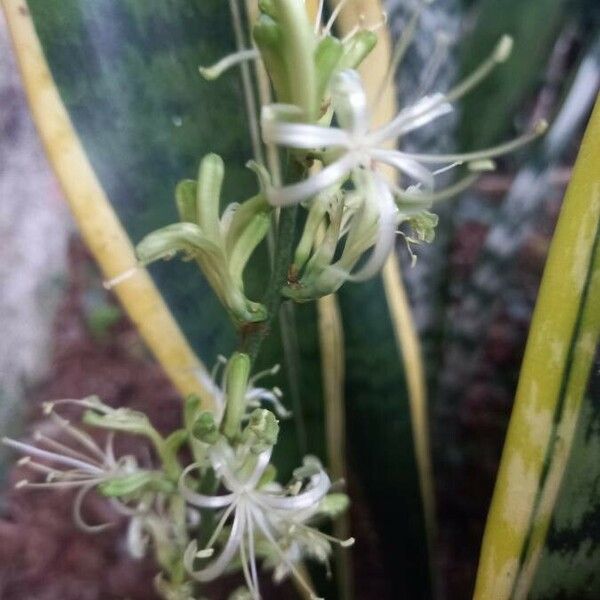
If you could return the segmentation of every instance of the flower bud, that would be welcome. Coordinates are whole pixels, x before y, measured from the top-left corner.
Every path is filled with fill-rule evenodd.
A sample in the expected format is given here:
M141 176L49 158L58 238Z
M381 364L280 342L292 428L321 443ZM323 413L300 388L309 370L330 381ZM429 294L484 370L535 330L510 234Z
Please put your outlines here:
M241 423L246 407L246 401L245 397L249 379L251 363L248 355L241 353L234 353L226 366L225 381L226 405L225 412L221 426L222 433L231 440L235 439L239 433Z
M346 494L338 493L334 493L326 495L319 505L319 513L323 514L333 519L336 518L347 510L349 505L349 499Z
M317 41L313 26L310 22L302 0L273 0L259 3L262 13L254 30L254 39L262 55L265 66L272 80L277 96L277 101L297 105L302 111L305 122L312 122L317 119L319 101L317 86L317 75L314 58Z
M337 67L344 52L344 47L341 41L331 36L327 36L320 41L315 54L315 64L317 72L317 82L318 96L320 99L324 97L327 91L332 74Z
M185 222L197 224L197 182L193 180L182 180L177 186L175 192L176 204L179 216L181 222Z
M268 316L265 307L248 299L244 294L243 273L252 254L266 236L271 225L271 208L261 194L239 205L231 203L220 219L219 214L220 197L224 174L223 160L217 154L209 154L200 163L198 181L184 180L177 186L175 195L178 212L182 222L165 227L147 235L136 247L136 253L141 265L147 265L161 259L170 259L180 252L185 260L195 260L221 302L225 305L236 325L264 321Z
M220 436L219 429L213 413L206 411L199 415L193 426L193 436L203 442L211 445L217 442Z
M365 59L371 52L377 44L378 38L374 32L366 30L360 30L348 40L344 44L344 51L337 68L340 70L349 69L356 69Z
M409 223L416 235L419 242L432 243L435 239L435 230L439 221L439 216L428 211L422 211L410 219L409 218Z
M264 409L257 409L252 412L249 421L242 433L242 441L250 446L253 453L259 454L272 447L277 443L279 432L279 423L276 417L271 411Z
M203 252L210 252L215 253L219 250L207 238L199 227L192 223L178 223L164 227L145 236L136 247L136 254L140 262L145 265L163 259L169 259L175 257L177 253L182 252L188 260L199 258Z
M253 37L257 47L259 48L265 67L271 79L277 100L283 103L291 103L291 95L289 90L288 77L282 58L281 50L281 42L282 34L281 29L270 14L265 12L260 18L253 29Z
M216 154L208 154L202 160L199 168L196 205L197 211L197 223L200 227L207 238L215 243L219 242L219 215L221 191L224 177L224 163L220 156Z

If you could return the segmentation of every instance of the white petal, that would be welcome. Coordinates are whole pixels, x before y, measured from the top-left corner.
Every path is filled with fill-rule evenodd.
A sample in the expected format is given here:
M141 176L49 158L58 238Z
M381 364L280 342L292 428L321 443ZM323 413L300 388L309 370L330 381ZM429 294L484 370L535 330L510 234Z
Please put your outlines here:
M371 134L370 139L374 145L378 145L387 140L394 139L409 132L422 127L426 125L440 117L450 113L453 109L451 105L445 101L445 95L438 93L424 97L413 105L402 110L390 123Z
M294 148L310 149L315 148L345 146L349 145L349 137L347 133L339 128L305 124L283 121L277 117L277 112L269 106L263 108L261 120L263 141L268 144L274 144Z
M356 282L364 281L372 277L377 274L384 264L394 247L396 235L397 223L397 209L392 195L387 185L381 178L374 176L371 193L376 193L380 211L377 241L371 255L365 264L357 272L347 275L348 280Z
M374 160L393 166L419 183L427 190L432 190L435 186L435 180L434 175L431 171L415 160L408 154L392 150L376 150L371 152L371 155Z
M367 100L362 81L357 71L348 69L340 72L335 75L333 80L331 89L333 106L339 123L344 129L348 131L354 136L363 136L367 134L370 126L370 116L368 110Z
M253 498L256 498L259 503L265 505L269 508L278 510L289 511L303 510L315 506L325 497L331 486L331 481L325 472L321 471L315 478L314 485L302 493L292 496L288 496L274 495L263 492L253 494Z
M258 458L257 463L251 475L245 482L245 486L250 489L254 489L257 485L264 472L268 466L270 462L272 452L272 448L269 449L261 453Z
M272 188L268 193L268 199L271 204L275 206L287 206L295 204L311 198L347 177L350 172L360 163L360 157L349 151L339 159L328 166L318 173L299 183L279 188Z
M340 129L333 127L323 127L315 125L284 123L263 123L263 139L265 143L278 145L292 148L311 149L317 149L327 147L347 147L350 142L349 138L346 132Z
M178 485L179 491L186 501L194 506L202 508L222 508L231 504L236 498L235 494L229 494L218 496L211 496L198 493L191 490L186 484L185 477L192 471L197 469L199 465L193 464L187 467L183 472L179 480Z
M236 510L230 534L228 540L219 556L207 566L197 571L193 570L193 565L197 550L197 545L195 541L191 542L184 554L184 563L190 575L196 580L202 582L206 582L211 581L222 575L225 570L231 562L241 543L246 523L246 519L243 508Z

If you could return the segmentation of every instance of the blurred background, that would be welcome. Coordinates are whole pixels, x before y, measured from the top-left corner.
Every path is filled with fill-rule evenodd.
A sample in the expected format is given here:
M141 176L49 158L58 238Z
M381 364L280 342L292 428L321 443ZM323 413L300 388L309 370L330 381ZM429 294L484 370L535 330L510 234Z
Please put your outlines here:
M385 370L383 361L348 370L348 443L352 533L359 539L352 556L355 598L470 598L481 540L536 295L561 202L600 81L600 4L595 0L438 0L425 8L412 45L395 81L400 105L409 104L425 90L445 91L488 54L501 34L508 32L516 39L512 58L463 101L459 113L402 141L406 148L441 151L481 148L515 136L543 117L552 123L545 139L500 162L497 172L482 177L472 190L439 208L440 223L434 244L419 247L416 267L401 242L398 247L427 371L438 524L433 584L422 584L428 567L410 542L422 533L418 498L408 497L415 478L404 469L402 449L411 445L407 415L391 411L383 401L373 410L371 383ZM30 0L29 7L61 94L101 180L133 240L170 219L174 182L190 174L203 151L214 150L239 163L229 171L226 192L233 196L253 181L242 169L248 148L239 142L246 125L239 80L233 75L209 86L197 75L197 63L209 63L234 47L227 14L216 0L185 0L176 8L171 0ZM103 289L100 274L78 235L59 185L47 162L27 107L5 21L0 15L0 427L2 435L25 436L40 419L41 401L96 393L112 404L145 408L164 432L177 427L178 397L112 295ZM14 491L10 485L20 478L7 453L0 449L0 599L85 600L153 598L151 560L136 562L127 557L119 528L92 537L75 530L66 496ZM235 338L220 318L210 318L218 310L202 280L192 289L182 286L182 273L171 266L152 271L180 323L207 364L228 351ZM322 453L311 434L324 432L317 393L299 412L305 418L291 425L283 464L305 450ZM341 297L343 311L377 312L378 282ZM387 0L390 28L396 40L410 18L412 3L407 0ZM316 360L309 342L301 338L298 348L306 365L301 384L309 380ZM600 598L596 595L570 595L539 582L534 598ZM349 365L365 334L357 324L348 323ZM106 518L108 509L100 499L92 499L87 508L92 518ZM381 450L370 450L364 442L383 423ZM393 395L404 394L402 380L385 380ZM384 333L372 362L389 350ZM313 317L301 310L296 316L300 327ZM380 409L379 422L364 415ZM276 362L276 347L263 360ZM283 382L289 406L296 402ZM289 587L274 597L293 597ZM377 480L380 460L387 465Z

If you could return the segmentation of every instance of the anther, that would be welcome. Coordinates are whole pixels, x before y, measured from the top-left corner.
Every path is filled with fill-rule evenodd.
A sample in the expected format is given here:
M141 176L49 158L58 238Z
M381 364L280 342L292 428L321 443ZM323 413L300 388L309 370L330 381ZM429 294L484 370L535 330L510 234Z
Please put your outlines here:
M503 63L508 59L512 52L514 42L512 37L508 35L503 35L499 41L494 52L494 60L499 63Z
M536 135L543 135L541 134L545 133L548 128L549 124L548 123L545 119L541 119L535 123L533 130Z

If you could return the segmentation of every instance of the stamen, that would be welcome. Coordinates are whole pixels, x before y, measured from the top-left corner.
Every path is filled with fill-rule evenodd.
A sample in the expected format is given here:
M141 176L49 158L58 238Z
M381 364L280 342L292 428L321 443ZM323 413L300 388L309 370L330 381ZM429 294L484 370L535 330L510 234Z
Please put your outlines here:
M211 536L204 549L199 552L212 550L212 548L216 542L224 527L228 519L232 513L236 508L238 506L238 502L232 502L227 508L224 512Z
M548 125L545 120L541 120L534 126L533 130L510 141L484 150L460 154L433 155L427 154L409 154L399 153L405 157L416 161L431 164L449 162L475 162L490 159L510 153L530 143L544 133L547 129Z
M315 34L318 34L321 24L323 15L324 7L324 0L319 0L319 3L318 8L316 14L314 30Z
M91 462L97 466L102 466L102 463L100 463L95 459L82 453L43 434L39 431L34 432L34 438L37 442L42 443L54 450L77 459Z
M462 162L454 162L454 163L433 171L433 175L436 176L450 171L463 164Z
M249 556L253 585L258 596L259 594L259 588L258 579L254 538L254 529L251 512L247 506L246 508L246 518L248 533Z
M348 548L354 545L356 541L354 537L343 540L327 534L315 528L306 525L302 523L294 522L290 528L290 533L294 527L304 530L311 534L324 539L330 542L338 545L343 548Z
M251 574L248 565L248 557L246 551L246 541L244 533L247 532L242 532L239 549L242 568L243 573L247 586L251 593L253 597L258 600L260 597L258 590L253 590L253 582ZM247 523L247 511L246 507L243 508L245 514L244 519Z
M87 472L102 474L103 470L86 462L41 449L37 447L4 437L2 441L4 444L26 454L35 456L69 466L82 469Z
M260 58L260 54L258 50L254 48L249 49L244 49L229 55L220 60L216 63L207 67L199 67L200 74L207 80L214 80L220 77L223 73L236 66L245 62L257 60Z
M197 551L195 555L197 559L198 558L201 559L205 559L209 558L214 555L214 549L212 548L205 548L205 549Z
M263 370L258 372L249 378L249 386L253 386L255 382L265 377L269 376L273 376L277 374L280 370L280 364L275 364L272 368Z
M337 18L345 6L348 2L348 0L341 0L337 5L333 11L322 33L323 37L330 34L330 33Z
M513 45L513 39L508 35L503 35L497 44L491 55L470 75L445 95L446 101L451 102L458 100L478 85L481 81L487 77L496 66L506 61L509 57L512 51Z
M260 512L249 506L249 509L258 527L294 576L300 585L310 596L311 600L323 600L318 598L308 583L293 563L287 556L273 536L269 529L268 525Z
M74 439L95 454L99 459L104 464L105 456L103 452L90 435L72 426L69 421L52 412L49 417L60 427ZM66 400L64 401L56 401L59 402L67 402Z
M378 107L385 91L390 84L394 75L405 56L408 49L414 40L416 31L416 28L422 12L426 4L430 3L430 0L420 0L415 7L407 25L402 31L401 35L397 43L385 77L381 83L376 96L375 107Z
M461 193L473 185L480 175L476 174L470 174L452 185L437 192L429 193L424 193L405 191L396 186L393 186L394 195L399 202L397 204L399 209L403 214L408 215L414 212L419 212L433 204L449 199Z
M346 43L360 31L368 31L374 33L380 29L386 26L388 21L388 14L386 11L382 11L381 15L381 19L377 22L369 26L365 26L365 16L360 14L359 20L359 24L355 25L345 36L342 40L342 43Z
M414 97L419 98L427 94L431 88L447 55L452 41L449 35L444 31L438 31L435 37L435 46L431 57L428 61L421 79L420 85L418 90Z
M103 282L103 287L107 290L111 290L117 286L133 277L136 273L142 269L142 265L137 265L129 269L120 274L113 278Z

